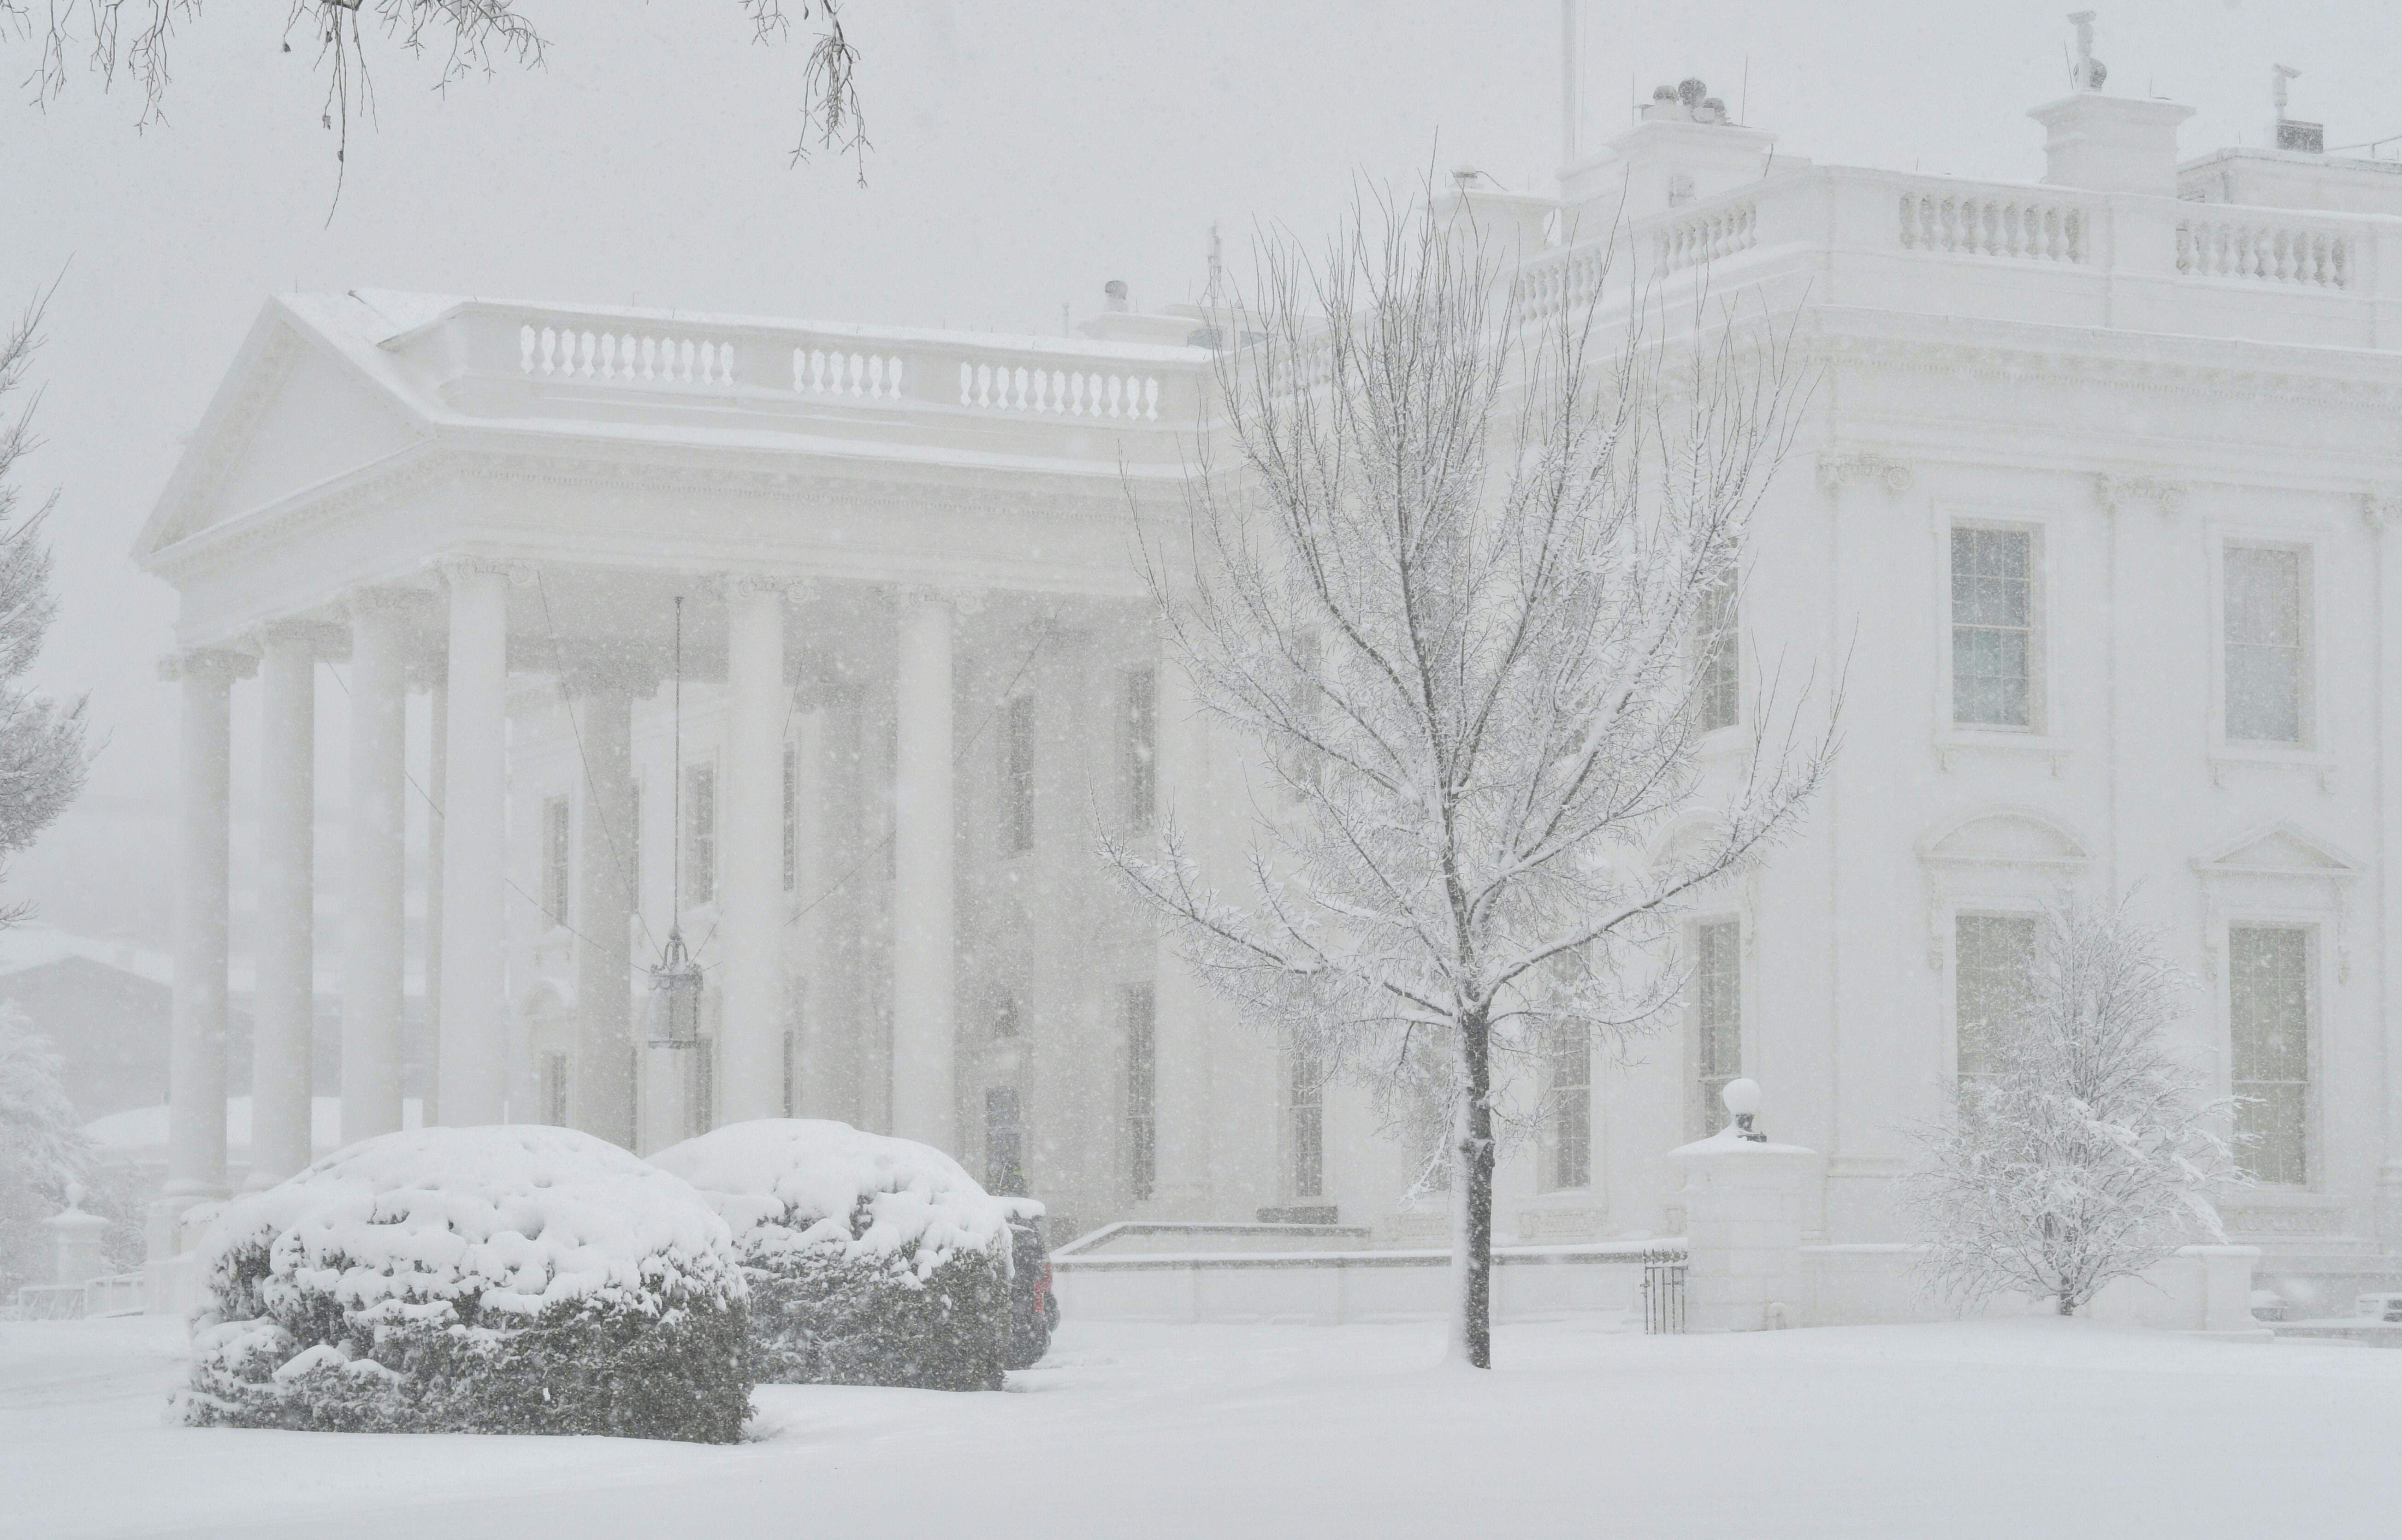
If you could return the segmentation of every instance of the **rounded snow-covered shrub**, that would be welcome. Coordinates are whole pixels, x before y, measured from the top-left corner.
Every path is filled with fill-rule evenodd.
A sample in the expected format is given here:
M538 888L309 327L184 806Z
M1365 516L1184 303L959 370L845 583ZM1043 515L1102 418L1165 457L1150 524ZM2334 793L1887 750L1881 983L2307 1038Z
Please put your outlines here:
M190 1387L178 1398L185 1420L195 1424L360 1431L600 1434L725 1443L739 1437L752 1387L743 1274L725 1222L684 1182L596 1137L549 1126L411 1130L351 1145L277 1186L228 1203L204 1242L209 1297L196 1317Z
M653 1161L702 1191L729 1223L749 1279L755 1365L761 1380L973 1390L1000 1388L1007 1358L1013 1315L1009 1211L950 1158L929 1146L823 1120L767 1119L725 1126L656 1154Z

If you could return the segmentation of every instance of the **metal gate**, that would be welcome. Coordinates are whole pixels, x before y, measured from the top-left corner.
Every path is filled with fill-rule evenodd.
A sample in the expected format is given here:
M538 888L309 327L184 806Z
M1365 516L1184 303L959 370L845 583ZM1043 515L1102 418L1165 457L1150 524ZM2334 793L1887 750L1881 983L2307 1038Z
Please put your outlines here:
M1646 1253L1641 1288L1644 1306L1644 1330L1646 1334L1682 1334L1686 1328L1686 1303L1687 1256L1680 1252Z

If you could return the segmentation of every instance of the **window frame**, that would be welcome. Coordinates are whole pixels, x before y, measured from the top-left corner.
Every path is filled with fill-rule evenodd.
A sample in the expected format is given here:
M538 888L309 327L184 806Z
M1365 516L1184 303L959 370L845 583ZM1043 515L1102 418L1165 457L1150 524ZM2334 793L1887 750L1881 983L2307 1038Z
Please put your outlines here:
M1121 1082L1123 1111L1121 1125L1125 1159L1123 1170L1131 1201L1141 1203L1154 1198L1158 1186L1158 997L1155 984L1149 979L1122 982L1118 989L1123 1078Z
M2235 1093L2233 936L2239 930L2299 932L2304 937L2303 981L2306 992L2301 1157L2304 1177L2299 1183L2256 1178L2257 1189L2268 1193L2313 1193L2325 1190L2328 1162L2325 1154L2326 1009L2332 980L2326 977L2326 915L2306 910L2247 907L2218 918L2211 940L2216 959L2217 1044L2223 1091ZM2235 1151L2238 1162L2249 1170L2240 1147Z
M1558 1039L1545 1045L1543 1070L1545 1101L1538 1163L1538 1191L1541 1194L1591 1192L1594 1187L1594 1045L1590 1035L1581 1031L1573 1034L1573 1044ZM1560 1164L1569 1146L1565 1135L1571 1124L1576 1128L1581 1164L1575 1180L1565 1180ZM1560 1077L1563 1067L1579 1066L1580 1079L1565 1083ZM1578 1093L1573 1103L1563 1096L1567 1092Z
M2041 946L2043 910L2039 903L1988 899L1965 899L1953 905L1947 924L1947 940L1943 961L1943 1034L1942 1077L1955 1090L1969 1073L1962 1069L1960 996L1961 924L1962 920L2005 920L2032 925L2034 946Z
M2209 748L2214 760L2282 763L2326 770L2334 762L2326 750L2325 691L2320 687L2326 660L2324 542L2314 531L2242 523L2214 523L2208 541ZM2300 587L2302 657L2298 686L2301 698L2298 703L2298 742L2230 738L2228 729L2228 556L2234 549L2285 550L2297 554Z
M542 797L540 808L542 907L552 929L565 929L571 926L573 892L574 810L570 793L561 792Z
M1685 1036L1683 1090L1686 1127L1691 1139L1706 1138L1720 1131L1728 1122L1722 1104L1713 1105L1705 1083L1713 1077L1705 1075L1702 970L1703 932L1715 927L1733 926L1735 1071L1723 1081L1741 1077L1753 1059L1754 1046L1750 1040L1753 1013L1751 992L1755 967L1749 955L1755 930L1741 909L1727 909L1696 913L1686 921L1683 939L1691 967L1684 1012Z
M2051 566L2053 542L2046 520L2006 511L1959 508L1939 511L1937 579L1940 647L1937 656L1939 732L1945 738L1969 742L2042 744L2057 737L2050 663L2055 651L2050 597L2056 586ZM1954 662L1958 629L1954 579L1957 535L1963 533L1995 533L2023 535L2028 541L2028 641L2026 724L1964 721L1959 717L1960 695Z
M1001 808L1000 812L1001 851L1005 857L1030 854L1036 847L1036 786L1039 776L1039 735L1034 691L1023 690L1010 696L1003 704L1000 751Z
M1739 568L1730 568L1720 582L1707 590L1704 603L1715 604L1714 622L1707 630L1696 624L1686 640L1686 664L1689 673L1689 705L1699 706L1704 687L1732 695L1732 709L1724 720L1703 720L1697 712L1693 730L1704 740L1742 728L1747 715L1742 665L1743 574ZM1722 669L1726 676L1722 685L1714 677L1704 677L1703 651L1705 637L1716 638L1708 662L1708 674L1714 676Z
M1123 810L1128 827L1137 832L1149 832L1157 823L1159 738L1159 668L1146 662L1123 669L1119 675L1119 716L1121 727L1121 778L1124 796Z
M1289 1047L1279 1055L1278 1162L1278 1190L1290 1203L1323 1203L1330 1186L1326 1114L1328 1078L1320 1057ZM1315 1178L1306 1190L1298 1179L1305 1147L1312 1158ZM1305 1084L1310 1089L1311 1100L1302 1099Z

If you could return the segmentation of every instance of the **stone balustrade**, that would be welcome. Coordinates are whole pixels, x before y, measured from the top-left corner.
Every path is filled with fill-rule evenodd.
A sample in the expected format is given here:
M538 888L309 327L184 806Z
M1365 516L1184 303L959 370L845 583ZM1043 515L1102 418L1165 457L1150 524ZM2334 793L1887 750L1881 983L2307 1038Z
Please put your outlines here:
M398 347L481 381L512 379L538 387L757 399L780 397L809 406L937 406L978 414L1095 421L1128 425L1188 425L1209 370L1208 354L1198 348L1028 340L991 343L939 334L752 323L636 319L618 314L470 302Z

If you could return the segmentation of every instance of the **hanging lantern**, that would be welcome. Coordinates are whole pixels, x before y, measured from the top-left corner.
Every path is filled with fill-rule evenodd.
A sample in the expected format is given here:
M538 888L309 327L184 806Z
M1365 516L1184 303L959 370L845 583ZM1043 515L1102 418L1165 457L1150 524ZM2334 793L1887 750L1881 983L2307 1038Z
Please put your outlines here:
M697 1040L703 981L702 970L689 958L679 927L671 927L658 964L650 969L650 1002L649 1042L651 1047L673 1049L690 1048Z

